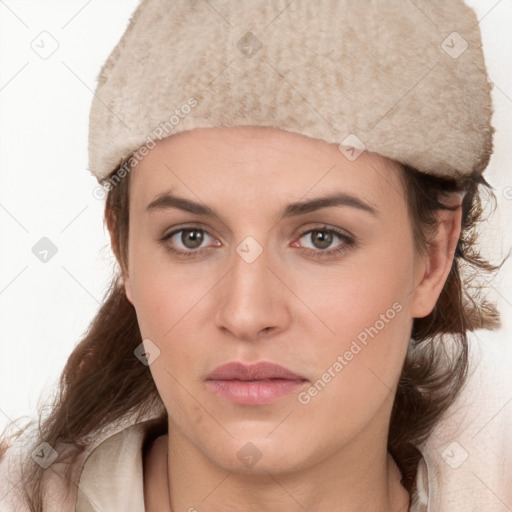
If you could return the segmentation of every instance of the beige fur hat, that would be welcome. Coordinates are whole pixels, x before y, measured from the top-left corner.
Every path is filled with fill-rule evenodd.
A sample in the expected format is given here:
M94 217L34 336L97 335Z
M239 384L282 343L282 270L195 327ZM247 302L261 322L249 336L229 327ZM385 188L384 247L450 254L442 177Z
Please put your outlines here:
M474 12L460 0L143 0L133 15L128 28L101 70L90 114L89 169L100 181L131 155L131 164L136 164L149 153L157 141L182 131L199 128L245 125L271 126L337 144L346 157L353 160L364 150L378 153L435 176L457 177L484 171L492 152L491 89L485 66L478 21Z

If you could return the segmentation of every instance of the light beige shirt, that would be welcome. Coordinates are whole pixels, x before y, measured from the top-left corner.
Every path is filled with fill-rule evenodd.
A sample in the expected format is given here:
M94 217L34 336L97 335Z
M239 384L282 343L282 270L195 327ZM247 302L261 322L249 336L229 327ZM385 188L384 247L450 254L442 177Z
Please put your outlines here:
M420 447L423 457L419 465L417 477L417 491L411 501L410 512L512 512L512 367L509 347L511 343L498 333L479 331L470 336L471 365L470 376L465 389L433 432L426 444ZM48 495L44 510L52 512L144 512L143 479L143 445L148 428L155 413L136 423L128 418L106 429L75 462L71 486L66 486L59 473L59 465L55 463L47 470L48 478L46 486ZM28 512L27 508L15 499L19 484L16 450L14 446L0 462L0 512Z

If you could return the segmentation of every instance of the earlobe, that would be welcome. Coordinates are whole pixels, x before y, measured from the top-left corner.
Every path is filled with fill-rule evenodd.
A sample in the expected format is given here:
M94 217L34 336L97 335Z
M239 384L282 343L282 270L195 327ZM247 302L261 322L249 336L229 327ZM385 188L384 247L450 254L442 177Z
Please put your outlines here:
M437 215L438 221L436 234L429 244L427 248L418 282L414 291L414 297L411 306L411 313L413 318L422 318L431 313L441 293L452 266L455 252L460 235L462 214L462 209L460 205L454 210L439 210Z

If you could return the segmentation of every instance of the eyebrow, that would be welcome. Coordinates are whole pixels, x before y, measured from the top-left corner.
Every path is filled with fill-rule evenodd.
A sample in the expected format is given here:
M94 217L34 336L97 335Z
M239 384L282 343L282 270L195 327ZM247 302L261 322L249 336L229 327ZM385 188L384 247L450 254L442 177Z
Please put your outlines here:
M355 208L368 213L375 217L379 216L378 210L371 204L355 196L345 193L335 193L333 194L308 200L291 203L281 210L278 215L279 220L286 218L297 216L312 212L322 208L341 206L345 206ZM194 214L213 217L222 220L221 216L213 209L203 204L171 194L170 192L164 192L156 197L152 202L147 205L146 212L161 210L172 208L180 209Z

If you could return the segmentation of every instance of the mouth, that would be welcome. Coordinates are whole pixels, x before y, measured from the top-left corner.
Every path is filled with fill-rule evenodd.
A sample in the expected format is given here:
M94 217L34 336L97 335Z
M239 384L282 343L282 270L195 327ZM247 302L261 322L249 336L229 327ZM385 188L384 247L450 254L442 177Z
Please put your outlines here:
M215 369L206 379L206 383L209 388L222 398L234 403L244 405L260 405L273 402L282 397L296 391L306 383L307 379L278 364L266 362L262 362L252 365L246 365L240 362L231 362Z

